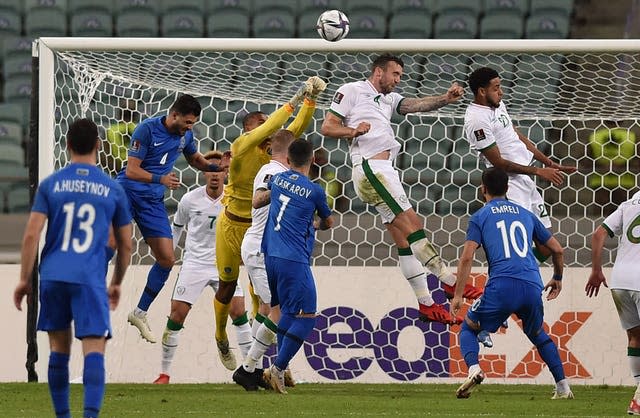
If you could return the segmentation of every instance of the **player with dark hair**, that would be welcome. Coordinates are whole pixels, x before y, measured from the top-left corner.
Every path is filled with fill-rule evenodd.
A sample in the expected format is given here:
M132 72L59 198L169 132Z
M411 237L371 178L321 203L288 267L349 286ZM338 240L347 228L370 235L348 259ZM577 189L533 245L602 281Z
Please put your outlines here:
M270 370L270 379L273 389L279 393L285 394L284 373L290 362L312 330L316 320L317 301L315 284L310 265L315 238L315 229L327 230L333 226L333 221L324 190L318 185L310 181L307 176L313 160L313 144L304 140L295 140L288 148L289 170L274 175L269 183L271 194L271 201L262 243L262 251L265 255L265 263L271 296L271 306L280 305L281 316L277 327L278 337L278 355ZM316 212L320 220L314 220Z
M506 199L508 188L508 174L500 168L491 168L483 172L481 190L487 204L470 217L465 244L458 264L456 290L451 305L452 314L456 315L463 304L463 286L469 279L474 253L481 245L484 249L489 267L489 278L483 294L469 309L459 335L461 353L468 368L468 377L456 392L457 398L468 398L472 389L484 380L484 373L479 366L478 355L479 351L478 334L481 330L494 333L514 312L522 321L524 333L535 346L552 374L556 383L553 399L569 399L573 398L556 346L543 327L543 308L541 294L548 289L547 300L556 299L562 288L563 262L563 249L559 243L532 212ZM544 286L532 248L534 242L542 243L551 251L554 271L552 279Z
M251 223L253 181L259 169L270 160L270 137L285 124L299 104L304 103L293 122L287 127L297 138L307 128L315 110L315 100L318 94L325 89L326 83L317 76L309 78L296 92L288 102L268 116L261 112L250 112L243 120L243 133L232 142L231 149L233 156L230 167L228 184L225 188L224 210L217 222L216 261L220 279L220 284L214 300L214 308L216 316L216 340L221 361L229 370L235 370L237 366L234 354L229 348L226 327L231 299L236 288L241 261L241 246L244 235Z
M452 295L455 277L444 264L437 251L427 238L423 221L417 214L410 203L393 162L400 149L400 144L396 139L390 120L394 112L404 115L411 113L432 111L459 100L464 91L457 83L453 83L446 93L440 96L413 98L406 98L393 91L403 75L403 62L399 57L389 54L384 54L374 59L368 80L347 83L338 89L322 124L321 133L327 136L347 139L350 144L350 155L353 166L352 177L356 194L364 202L375 207L398 249L400 269L413 290L419 305L420 319L451 324L459 323L461 318L451 317L449 311L434 301L428 288L425 266L443 282L446 294ZM472 300L476 298L483 292L468 284L464 295Z
M155 262L149 272L144 290L135 309L129 313L127 321L139 329L142 338L152 343L156 342L147 321L147 311L168 278L175 261L170 223L164 202L165 187L175 191L179 186L179 179L172 170L177 157L182 153L190 165L201 171L223 171L229 164L229 155L225 155L219 165L209 163L198 150L192 131L193 125L198 121L201 110L200 104L194 97L185 94L177 98L166 115L149 118L140 123L133 132L126 165L118 174L117 179L126 191L133 216L146 242L151 249Z
M81 340L84 357L83 379L84 387L84 417L98 417L103 401L105 388L104 353L107 339L112 338L109 309L114 310L119 302L121 284L130 261L132 232L131 217L123 188L95 166L99 142L97 126L89 119L78 119L70 125L67 135L67 149L71 156L71 163L42 181L38 188L23 238L20 280L14 292L14 304L20 311L23 297L31 295L31 276L38 249L38 243L42 230L47 222L46 237L39 268L40 288L40 309L37 329L48 333L51 353L49 358L48 383L55 413L59 417L70 417L69 383L69 361L73 336ZM112 226L117 253L114 272L108 287L105 282L108 238Z

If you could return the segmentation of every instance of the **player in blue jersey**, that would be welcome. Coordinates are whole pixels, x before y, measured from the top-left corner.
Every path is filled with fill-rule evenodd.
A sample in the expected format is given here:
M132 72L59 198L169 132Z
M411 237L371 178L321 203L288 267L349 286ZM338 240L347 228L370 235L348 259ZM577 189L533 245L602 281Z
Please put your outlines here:
M475 250L482 245L488 264L489 278L483 294L470 308L462 325L459 338L461 351L468 368L468 377L456 392L457 398L468 398L472 389L484 380L484 374L479 365L478 358L479 348L477 336L481 329L494 333L513 312L522 320L524 333L535 346L554 377L556 384L553 399L573 398L556 345L543 328L543 307L541 294L549 289L547 300L555 299L562 289L563 249L559 243L532 212L506 199L508 176L501 168L491 168L483 172L481 190L487 204L470 217L466 240L458 267L456 289L451 304L451 314L457 313L462 306L464 285L468 281ZM544 287L533 249L533 243L546 245L551 250L554 273L552 278Z
M147 311L166 281L175 262L171 229L164 201L165 187L174 190L179 186L179 179L172 170L176 160L182 152L190 166L202 171L220 171L229 166L229 153L225 154L220 165L210 164L198 150L192 131L193 125L198 121L201 110L200 104L194 97L185 94L181 96L172 104L167 115L149 118L140 123L133 132L126 165L118 174L117 179L123 186L129 199L131 211L144 239L152 251L155 261L148 274L146 285L137 306L128 316L128 322L137 327L142 337L152 343L156 342L146 319Z
M84 357L83 381L84 385L84 417L97 417L103 401L105 386L104 352L107 339L111 337L109 309L115 309L119 301L121 283L130 260L132 231L131 217L122 187L96 167L96 157L99 146L97 125L88 119L81 119L72 123L67 134L67 148L71 155L71 164L43 180L38 188L24 235L22 247L20 280L14 292L14 304L20 311L23 298L31 293L31 276L38 249L38 242L45 223L48 223L45 243L40 260L40 309L37 329L48 333L51 351L48 368L48 384L56 417L70 417L69 386L69 360L73 335L82 341ZM114 274L107 288L105 278L105 262L110 225L113 227L117 251ZM70 331L73 320L74 332Z
M271 306L280 306L281 316L278 325L278 355L270 370L270 379L272 387L279 393L285 393L284 373L290 361L300 348L314 327L316 315L316 289L310 266L310 260L314 246L316 229L325 230L333 226L333 220L324 189L307 178L313 159L313 145L305 140L295 140L288 148L289 170L274 175L268 185L271 191L270 207L262 242L262 251L265 255L265 263L271 296ZM315 221L316 212L320 219Z

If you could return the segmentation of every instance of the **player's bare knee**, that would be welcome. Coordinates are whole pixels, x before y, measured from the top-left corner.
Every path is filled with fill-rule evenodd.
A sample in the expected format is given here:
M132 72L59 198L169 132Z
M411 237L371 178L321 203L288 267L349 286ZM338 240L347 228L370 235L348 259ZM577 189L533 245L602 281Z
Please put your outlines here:
M629 347L631 347L640 348L640 326L638 326L627 330L627 333L629 345Z
M191 306L190 304L180 301L172 300L171 306L171 310L169 318L176 323L182 324L184 323L189 312L190 312Z
M246 311L244 304L244 297L236 296L232 298L229 311L229 315L232 320L236 319L242 316Z

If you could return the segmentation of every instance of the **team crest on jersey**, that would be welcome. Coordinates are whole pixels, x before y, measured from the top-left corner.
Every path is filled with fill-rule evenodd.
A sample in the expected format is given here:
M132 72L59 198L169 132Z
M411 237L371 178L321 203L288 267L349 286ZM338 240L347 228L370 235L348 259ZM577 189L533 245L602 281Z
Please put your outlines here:
M343 99L344 95L343 93L337 92L336 92L335 96L334 94L333 102L337 104L340 104L342 99Z
M473 132L475 137L477 141L481 141L486 139L486 136L483 129L480 129Z
M140 147L140 141L135 140L137 141L131 141L131 150L135 152L139 151Z
M178 286L176 289L176 293L179 295L183 295L185 292L185 287L183 286Z
M232 272L232 268L228 266L226 267L224 267L223 271L228 274L230 274Z
M295 181L296 180L299 178L299 175L295 174L293 174L290 176L291 180Z
M268 183L272 177L272 174L266 174L263 180L263 183Z

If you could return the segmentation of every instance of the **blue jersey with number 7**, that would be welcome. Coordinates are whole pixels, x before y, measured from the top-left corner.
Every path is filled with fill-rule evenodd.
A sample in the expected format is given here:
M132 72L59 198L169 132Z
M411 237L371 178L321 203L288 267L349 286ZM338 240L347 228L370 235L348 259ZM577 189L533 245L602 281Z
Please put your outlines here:
M327 218L332 214L327 202L326 192L318 185L312 182L305 176L295 170L289 170L273 176L268 185L271 191L271 200L268 217L262 243L262 251L268 256L276 257L302 263L309 263L315 241L315 230L313 226L314 216L316 211L320 218Z
M105 287L105 259L110 225L119 228L131 222L127 198L121 186L94 165L72 163L43 180L37 189L32 211L45 214L48 221L45 245L43 249L39 268L40 279Z
M551 234L533 213L514 203L504 199L493 199L471 216L469 223L466 240L477 242L484 248L489 268L489 280L494 280L505 277L532 282L542 288L542 282L537 261L532 251L534 239L543 244L550 239Z

